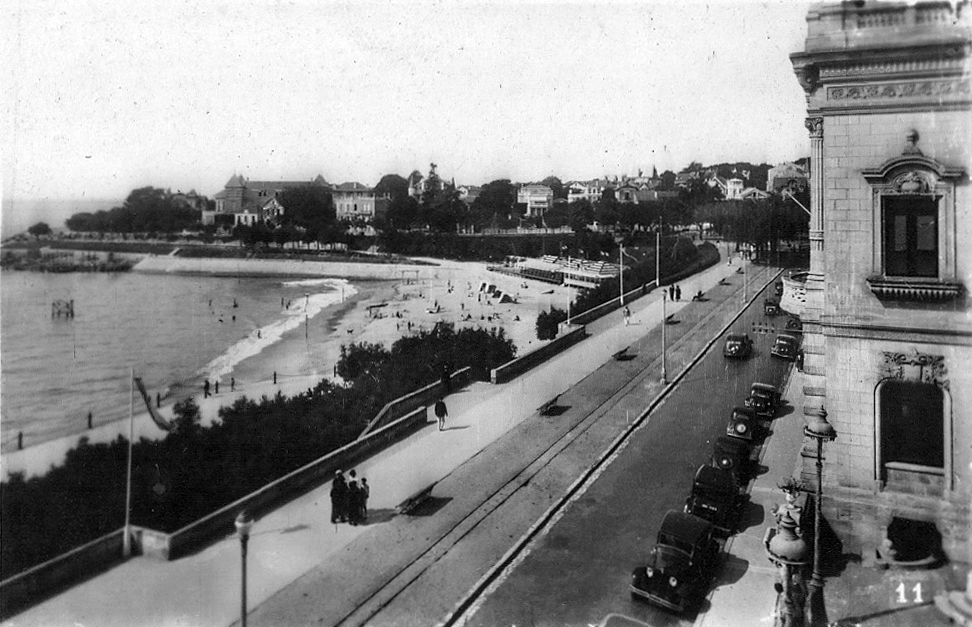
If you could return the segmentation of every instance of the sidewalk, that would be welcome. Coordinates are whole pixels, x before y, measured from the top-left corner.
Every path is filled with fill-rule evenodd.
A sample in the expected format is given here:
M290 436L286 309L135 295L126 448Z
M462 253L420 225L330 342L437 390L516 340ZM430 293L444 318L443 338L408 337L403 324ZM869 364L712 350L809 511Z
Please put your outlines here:
M656 292L631 303L632 324L624 327L619 310L587 326L590 337L557 357L503 386L477 383L446 398L450 415L443 433L437 432L431 415L429 427L373 457L357 468L359 475L367 477L372 488L369 526L330 525L329 482L256 521L249 546L247 595L251 609L345 547L371 527L393 517L393 508L415 491L446 476L519 423L536 414L536 407L570 388L608 361L613 353L648 335L662 318L661 294ZM172 562L161 562L148 558L135 558L73 588L6 621L4 625L226 625L239 617L240 578L240 542L231 535L193 554ZM738 266L717 265L680 283L684 295L712 289L721 279L734 274ZM685 300L668 305L667 313L677 312L687 304Z
M772 432L765 442L760 464L768 469L753 481L749 501L736 534L732 535L727 542L721 571L708 597L707 608L700 613L694 627L717 627L773 625L777 594L773 585L778 581L777 570L769 561L763 543L764 535L768 527L775 527L775 519L772 513L774 506L785 503L784 495L777 485L790 477L799 477L801 460L800 453L803 437L803 375L794 367L783 395L787 403L781 413L771 423Z

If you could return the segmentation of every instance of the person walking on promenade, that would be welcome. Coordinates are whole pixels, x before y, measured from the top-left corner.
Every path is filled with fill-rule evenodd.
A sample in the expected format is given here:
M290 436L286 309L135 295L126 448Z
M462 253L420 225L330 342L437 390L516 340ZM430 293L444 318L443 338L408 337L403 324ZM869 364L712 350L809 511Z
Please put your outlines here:
M331 523L336 524L347 520L345 503L347 499L347 485L345 479L341 470L337 470L334 477L330 494L331 502Z
M631 314L630 310L626 305L623 311L624 325L628 327L630 319Z
M451 369L448 363L444 363L442 366L441 383L445 394L449 394L451 391Z
M676 301L680 301L681 295L681 290L680 286L676 285L675 288L675 299Z
M673 284L669 286L668 291L669 299L670 301L674 301L675 293L675 288L674 284Z
M443 431L445 427L445 418L448 417L448 411L443 399L440 399L435 402L434 411L438 421L438 430Z
M216 379L214 389L215 387L215 394L218 395L219 393L219 381L217 380Z
M204 398L208 398L210 395L210 383L208 379L206 379L203 386L204 390Z
M231 377L231 392L235 392L235 377Z

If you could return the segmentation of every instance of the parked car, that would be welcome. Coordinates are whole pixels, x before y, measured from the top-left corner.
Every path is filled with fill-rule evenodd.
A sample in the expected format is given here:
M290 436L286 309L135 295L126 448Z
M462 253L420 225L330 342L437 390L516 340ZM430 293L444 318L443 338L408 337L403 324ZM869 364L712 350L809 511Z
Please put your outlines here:
M690 514L671 510L666 513L654 547L651 552L647 566L633 569L630 587L632 597L644 599L652 603L676 612L682 612L700 601L704 597L708 583L718 560L719 546L713 536L713 525L708 521Z
M757 416L771 418L775 417L779 409L781 401L780 394L773 385L759 382L754 382L751 387L750 395L744 402L745 406L754 410Z
M732 358L745 358L751 355L753 344L748 334L744 333L740 334L729 334L726 338L724 349L724 356Z
M741 485L748 477L751 450L748 442L735 438L720 436L714 444L712 456L712 465L721 469L732 471Z
M698 468L694 478L691 493L686 502L684 509L685 513L694 515L709 521L720 531L727 534L732 533L734 526L739 490L735 475L731 471L708 465L703 465Z
M777 337L771 350L771 355L784 359L791 360L795 360L797 355L799 343L796 337L788 334L780 334Z
M735 407L732 411L730 418L727 425L726 434L728 436L751 442L754 437L754 432L757 425L757 418L754 410L747 407Z
M776 316L781 313L779 301L775 299L767 299L764 303L763 308L764 314L768 316Z

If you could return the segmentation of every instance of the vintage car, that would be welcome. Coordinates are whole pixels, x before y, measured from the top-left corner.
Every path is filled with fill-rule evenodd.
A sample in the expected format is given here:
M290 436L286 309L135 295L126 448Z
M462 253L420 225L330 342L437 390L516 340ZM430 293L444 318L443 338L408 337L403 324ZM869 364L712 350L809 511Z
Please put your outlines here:
M777 337L771 350L771 356L789 360L795 360L797 355L799 343L796 337L786 334L780 334Z
M748 334L745 333L737 334L729 334L726 338L723 352L725 357L738 358L747 358L752 352L753 343Z
M779 300L774 299L767 299L763 305L763 311L765 315L770 316L776 316L781 313Z
M671 510L666 513L659 531L656 544L651 552L647 566L633 569L630 587L632 597L644 599L652 603L676 612L682 612L703 599L718 558L719 546L713 537L713 526L709 521L690 514Z
M749 442L735 438L720 436L714 444L712 456L712 465L721 469L732 471L741 484L748 478L751 451Z
M747 407L735 407L732 411L730 418L727 425L726 436L737 438L748 442L752 442L757 424L757 418L754 410Z
M693 481L692 491L686 502L684 509L685 513L694 515L709 521L720 531L727 534L732 533L737 506L737 500L739 492L738 485L735 475L731 471L708 465L703 465L698 468Z
M757 416L771 418L775 417L781 403L780 394L773 385L759 382L754 382L751 387L750 395L744 402L745 406L754 410Z

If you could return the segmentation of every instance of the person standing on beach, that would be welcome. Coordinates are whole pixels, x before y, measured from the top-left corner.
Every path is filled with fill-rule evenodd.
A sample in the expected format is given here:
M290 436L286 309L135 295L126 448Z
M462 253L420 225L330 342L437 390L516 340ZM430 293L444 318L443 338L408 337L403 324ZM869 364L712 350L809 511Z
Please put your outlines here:
M337 470L334 477L330 494L331 502L331 523L335 524L343 522L347 519L345 506L347 494L347 485L345 479L341 470Z
M219 382L217 379L215 382L215 394L218 395L219 393Z
M204 390L204 398L208 398L210 395L210 383L208 379L206 379L203 386Z
M234 392L235 390L235 378L233 377L231 377L231 392Z

